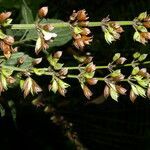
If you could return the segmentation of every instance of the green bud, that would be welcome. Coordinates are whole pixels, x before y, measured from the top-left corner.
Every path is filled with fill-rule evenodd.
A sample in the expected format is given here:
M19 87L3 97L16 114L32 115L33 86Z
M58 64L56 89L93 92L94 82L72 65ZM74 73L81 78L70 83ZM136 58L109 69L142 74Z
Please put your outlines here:
M137 59L138 58L139 58L141 54L139 52L135 52L133 55L133 58Z
M121 55L120 53L116 53L113 57L113 61L115 61L119 59Z
M139 67L135 67L134 69L133 67L132 73L130 74L135 75L139 72Z
M142 12L142 14L141 12L137 18L139 18L137 19L141 21L147 17L147 12Z

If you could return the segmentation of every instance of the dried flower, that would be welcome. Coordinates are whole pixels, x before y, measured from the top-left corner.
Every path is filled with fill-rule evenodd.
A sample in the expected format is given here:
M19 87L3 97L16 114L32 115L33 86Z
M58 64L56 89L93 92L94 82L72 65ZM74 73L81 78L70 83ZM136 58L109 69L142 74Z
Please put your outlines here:
M48 12L48 7L43 7L39 9L38 14L39 17L42 18L46 16Z
M124 64L124 63L127 59L125 57L121 57L115 62L118 64Z

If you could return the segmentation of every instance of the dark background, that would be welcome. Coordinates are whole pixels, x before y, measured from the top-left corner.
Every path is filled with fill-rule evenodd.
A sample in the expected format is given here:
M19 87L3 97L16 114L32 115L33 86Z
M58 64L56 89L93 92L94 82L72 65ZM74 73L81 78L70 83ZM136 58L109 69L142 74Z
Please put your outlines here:
M77 132L82 143L90 150L105 150L109 149L113 150L126 150L135 149L150 150L149 140L150 142L150 105L149 100L140 98L138 98L135 104L132 104L127 96L120 97L119 102L117 103L110 99L100 105L85 105L86 100L79 89L79 85L75 82L72 81L74 85L72 89L68 92L72 93L65 99L72 102L67 108L61 108L59 111L65 118L74 124L74 128ZM30 104L30 102L25 100L23 101L21 95L15 91L11 90L8 93L3 95L4 101L10 98L14 100L16 105L17 115L16 124L14 124L9 108L5 103L3 104L7 111L6 116L0 119L0 149L5 150L9 149L28 150L34 149L38 150L56 150L67 149L71 150L74 149L68 141L63 135L60 128L51 123L49 116L44 113L42 109L38 109ZM111 1L93 0L39 0L33 1L27 0L29 6L35 15L36 11L42 6L49 5L49 11L48 18L58 18L67 21L73 10L86 9L90 17L90 21L100 21L109 14L112 20L131 20L143 11L150 11L150 0L135 0L129 1L113 0ZM98 66L99 65L107 64L114 54L116 52L120 52L125 56L129 58L135 51L139 51L142 53L149 53L149 43L146 47L133 41L132 38L134 31L131 27L126 27L124 28L126 32L122 35L121 40L109 45L105 41L100 27L92 29L94 37L94 41L86 51L90 51L95 57L94 60ZM0 0L0 11L9 10L13 12L14 22L18 23L20 19L20 8L21 0ZM93 89L96 97L102 93L103 84ZM58 96L55 99L59 101L63 98ZM72 43L68 43L62 48L66 48ZM69 58L65 61L71 61Z

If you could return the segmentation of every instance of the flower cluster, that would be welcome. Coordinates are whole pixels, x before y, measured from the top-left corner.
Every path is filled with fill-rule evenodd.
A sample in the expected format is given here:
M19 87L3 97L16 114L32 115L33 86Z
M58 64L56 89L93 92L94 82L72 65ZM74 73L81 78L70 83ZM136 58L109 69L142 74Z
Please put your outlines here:
M114 41L118 40L119 38L120 40L120 34L125 31L123 29L118 23L114 22L111 22L109 17L107 17L103 19L102 22L102 27L101 25L102 29L103 33L104 31L104 36L107 43L110 44Z
M41 25L37 24L36 26L38 34L38 38L36 42L35 51L35 52L37 55L40 51L48 49L49 47L48 43L51 42L53 42L54 38L58 37L57 36L57 34L55 33L50 32L55 28L50 24ZM42 18L46 16L48 12L48 7L43 7L39 10L38 15L41 19Z
M150 41L150 31L149 33L148 28L150 28L150 16L146 14L148 13L146 12L142 12L144 13L141 13L138 17L134 19L135 24L133 25L135 29L136 33L135 31L133 38L134 40L139 42L143 44L149 43L148 42L149 39Z
M92 43L92 36L90 36L91 32L89 28L85 27L88 25L88 21L86 21L90 18L86 16L88 15L87 14L85 10L80 10L76 12L75 9L70 17L70 23L73 27L73 35L74 43L73 41L74 46L78 49L83 50L83 47L84 49L85 45L89 45L90 43L91 41Z

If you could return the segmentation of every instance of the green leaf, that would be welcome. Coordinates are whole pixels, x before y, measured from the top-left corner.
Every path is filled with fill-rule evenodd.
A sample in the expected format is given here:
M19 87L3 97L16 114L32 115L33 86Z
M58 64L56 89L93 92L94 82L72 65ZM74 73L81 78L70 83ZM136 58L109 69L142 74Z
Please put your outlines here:
M24 67L24 69L29 67L33 65L32 64L33 60L35 59L22 52L16 52L18 53L13 53L9 59L4 61L2 64L8 66L16 66L18 63L18 59L22 57L26 58L25 59L24 63L19 66L19 67L23 69Z
M22 16L26 24L29 24L34 22L34 21L31 9L29 8L25 0L23 0L22 7Z
M65 27L59 28L61 27L56 27L56 29L55 27L53 31L52 29L52 33L56 33L57 35L57 36L52 43L50 41L49 46L52 47L56 47L61 46L65 44L72 39L72 33L70 28L69 27ZM26 37L25 40L32 40L36 41L38 37L37 31L34 28L33 30L29 30L29 32L28 32ZM62 20L52 19L44 19L40 22L43 23L63 23L63 21Z

